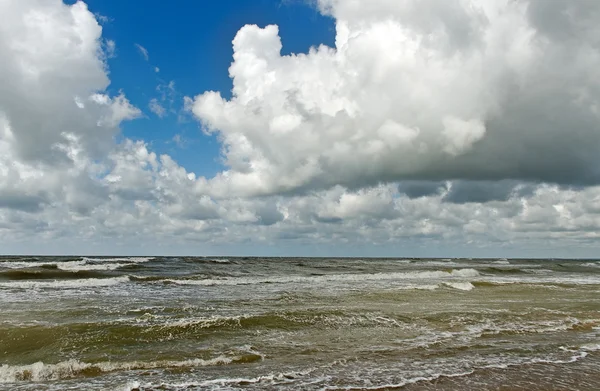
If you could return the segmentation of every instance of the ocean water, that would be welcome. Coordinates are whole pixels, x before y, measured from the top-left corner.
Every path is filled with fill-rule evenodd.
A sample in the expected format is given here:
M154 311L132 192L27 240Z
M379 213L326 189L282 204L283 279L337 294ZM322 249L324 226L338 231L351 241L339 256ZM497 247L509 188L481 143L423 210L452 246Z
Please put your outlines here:
M437 259L186 258L139 257L103 258L69 257L0 257L0 390L482 390L600 390L600 262L573 260Z

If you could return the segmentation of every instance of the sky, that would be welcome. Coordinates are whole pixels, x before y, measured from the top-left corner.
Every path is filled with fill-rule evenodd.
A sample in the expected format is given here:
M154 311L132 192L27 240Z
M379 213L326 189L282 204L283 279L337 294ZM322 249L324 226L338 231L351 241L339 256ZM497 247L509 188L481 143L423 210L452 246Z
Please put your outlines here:
M0 0L0 179L0 254L360 256L421 257L597 257L600 252L600 27L600 1L555 2L539 0L225 0L217 2L147 0L143 3L112 0Z

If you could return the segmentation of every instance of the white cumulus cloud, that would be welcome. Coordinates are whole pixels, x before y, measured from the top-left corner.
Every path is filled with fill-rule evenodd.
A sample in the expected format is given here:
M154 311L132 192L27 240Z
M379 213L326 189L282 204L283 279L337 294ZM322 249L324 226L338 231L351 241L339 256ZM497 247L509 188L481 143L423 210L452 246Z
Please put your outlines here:
M244 26L233 40L234 57L229 72L233 82L233 98L225 99L217 92L206 92L196 97L191 110L209 132L217 133L223 140L223 154L229 171L213 179L208 186L214 193L252 195L327 188L338 184L351 187L409 179L514 179L563 183L600 183L598 146L600 142L600 80L595 69L600 68L598 14L600 3L587 1L556 4L551 2L496 0L411 1L319 0L319 8L336 19L336 48L320 46L305 54L281 55L282 44L277 26ZM555 18L559 23L554 27L547 19Z

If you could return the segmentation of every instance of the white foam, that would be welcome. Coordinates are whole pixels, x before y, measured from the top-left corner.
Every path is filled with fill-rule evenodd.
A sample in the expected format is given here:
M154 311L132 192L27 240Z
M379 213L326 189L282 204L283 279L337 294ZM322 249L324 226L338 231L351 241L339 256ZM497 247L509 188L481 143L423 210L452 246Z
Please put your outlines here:
M117 263L119 262L111 263L87 264L87 261L83 260L82 261L64 262L56 263L57 268L62 270L75 272L78 271L104 270L115 270L123 266L129 265L126 263Z
M74 359L53 364L47 364L40 362L28 365L4 365L0 366L0 384L5 383L13 383L21 381L31 381L35 382L64 379L76 377L83 372L89 370L96 370L102 372L111 372L125 370L144 370L162 368L176 368L199 367L222 365L232 364L243 359L243 356L224 356L219 356L208 360L200 359L193 359L178 361L169 360L145 362L143 361L121 362L107 362L91 363L81 362ZM254 354L262 358L262 354L252 351L246 353Z
M474 287L470 282L446 282L443 284L454 289L465 291L470 291L475 288Z
M84 261L99 262L118 262L139 263L143 263L155 259L155 257L122 257L104 258L100 258L82 257L83 262Z
M23 281L21 280L5 282L0 282L0 287L5 288L28 289L43 289L41 288L68 289L94 287L110 286L119 284L129 282L129 277L125 276L120 277L108 278L92 278L88 279L66 280L38 281Z
M93 258L83 257L79 260L63 261L59 261L53 262L51 259L46 262L44 260L36 261L4 261L0 262L0 268L18 269L31 268L53 265L62 270L71 271L110 270L114 270L132 263L145 263L155 258L151 257L134 257L112 258Z
M600 284L600 275L588 275L574 274L560 275L556 274L552 276L543 276L539 274L529 274L510 276L487 276L478 278L474 281L481 282L487 282L497 284L547 284L552 285L556 284L571 285L596 285Z
M37 262L9 261L3 261L1 262L0 263L0 267L4 268L15 269L38 267L43 265L54 264L51 262L47 263L41 262Z
M143 384L138 381L131 381L125 386L124 391L130 391L142 388L175 389L193 389L210 387L211 390L215 386L222 386L226 387L234 385L240 385L255 384L264 382L287 381L291 379L308 375L316 369L311 368L306 370L284 373L263 375L251 378L219 378L197 382L165 383L153 384L155 383L147 383Z
M466 278L473 277L477 277L480 275L478 271L474 269L468 268L470 269L465 269L453 270L450 274L455 277L462 277Z
M496 362L485 365L473 365L471 369L461 370L457 368L446 372L442 371L423 376L417 376L406 378L399 382L373 385L360 384L343 386L326 386L320 389L321 391L348 390L376 390L399 389L411 384L434 381L443 377L450 378L469 376L479 369L504 369L521 366L535 364L567 364L575 362L588 356L588 353L582 349L578 350L574 350L562 348L562 350L572 354L571 356L563 359L556 357L557 358L547 357L548 358L535 357L511 358L515 361Z
M513 333L517 334L536 333L540 334L571 330L578 326L589 324L595 324L600 322L600 319L589 319L584 321L574 318L551 321L533 321L521 323L504 323L496 324L489 322L482 323L477 325L472 325L467 327L467 333L473 336L480 337L484 335L495 335L503 333Z
M589 262L587 263L581 264L581 266L588 267L596 268L600 268L600 262Z
M208 328L229 323L234 322L239 324L240 320L251 317L251 315L241 315L239 316L218 316L204 317L188 318L180 319L175 321L167 322L162 323L161 328L166 328L177 327L184 328L192 326L202 328Z
M588 344L580 347L580 349L589 352L591 352L600 350L600 344Z
M214 263L218 263L225 264L231 263L232 262L228 259L222 258L220 259L216 258L214 259L210 259L209 261Z
M461 269L448 272L444 271L430 271L395 273L353 274L337 274L314 276L303 276L299 275L283 276L261 277L231 277L220 279L203 279L199 280L179 279L170 279L164 280L175 284L184 285L199 285L203 286L224 285L249 285L269 283L312 283L335 282L353 282L376 281L413 280L437 280L478 277L480 273L473 269Z

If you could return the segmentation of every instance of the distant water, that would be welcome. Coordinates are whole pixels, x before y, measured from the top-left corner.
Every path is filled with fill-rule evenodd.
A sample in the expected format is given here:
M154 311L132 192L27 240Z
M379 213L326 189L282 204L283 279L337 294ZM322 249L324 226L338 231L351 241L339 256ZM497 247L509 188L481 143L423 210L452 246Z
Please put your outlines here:
M310 259L298 258L102 258L68 257L24 258L0 257L0 390L485 390L600 390L600 262L571 260Z

